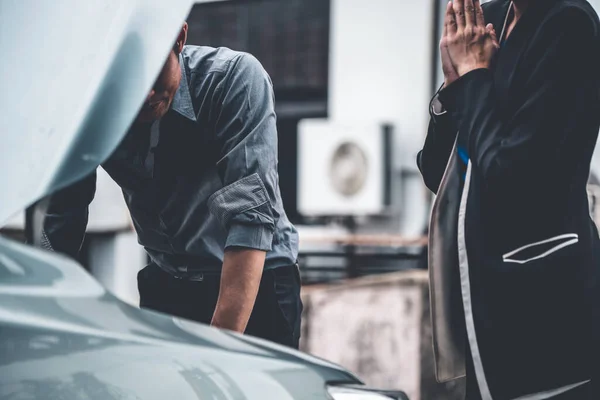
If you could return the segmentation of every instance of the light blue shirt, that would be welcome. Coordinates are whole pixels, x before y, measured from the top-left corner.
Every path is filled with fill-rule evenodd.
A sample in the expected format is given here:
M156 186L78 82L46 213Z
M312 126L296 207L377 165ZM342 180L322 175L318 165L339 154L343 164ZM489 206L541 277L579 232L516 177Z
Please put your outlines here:
M251 55L222 48L186 46L179 58L182 72L181 82L168 113L152 126L133 126L116 151L102 166L122 189L140 242L157 265L177 277L193 277L195 272L221 269L225 248L236 247L267 251L265 269L295 264L298 252L298 234L284 212L278 181L277 133L272 82L259 62ZM45 247L75 256L79 250L87 221L87 207L94 195L96 174L52 197L44 226Z

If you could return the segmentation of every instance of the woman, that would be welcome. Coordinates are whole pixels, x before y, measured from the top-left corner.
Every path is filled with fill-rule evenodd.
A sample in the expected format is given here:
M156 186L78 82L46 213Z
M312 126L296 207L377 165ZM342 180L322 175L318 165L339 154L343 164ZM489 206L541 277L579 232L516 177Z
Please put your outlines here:
M598 356L598 278L600 274L600 240L589 212L586 189L591 159L600 126L600 21L590 5L583 0L494 0L482 6L475 0L455 0L447 6L444 32L440 45L446 83L432 101L430 126L425 144L417 160L426 185L437 195L430 226L430 264L435 353L439 381L467 375L467 399L597 399L594 359Z

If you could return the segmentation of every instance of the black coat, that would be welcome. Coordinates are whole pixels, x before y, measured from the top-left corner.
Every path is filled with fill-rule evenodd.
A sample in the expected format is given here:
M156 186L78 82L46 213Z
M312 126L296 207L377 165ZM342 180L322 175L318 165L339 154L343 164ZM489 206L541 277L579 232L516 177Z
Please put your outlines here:
M600 242L597 230L590 216L586 188L592 155L600 127L600 21L591 6L583 0L538 0L526 11L497 55L491 68L472 71L441 91L437 98L445 110L443 115L432 115L425 144L417 159L426 185L437 195L431 222L429 251L434 338L438 377L442 382L465 374L465 342L471 351L475 375L483 399L547 398L540 393L582 384L590 385L598 355L598 324L600 260ZM496 32L502 33L510 3L506 0L496 0L484 5L485 19L495 25ZM466 150L469 160L464 185L459 170L455 143Z

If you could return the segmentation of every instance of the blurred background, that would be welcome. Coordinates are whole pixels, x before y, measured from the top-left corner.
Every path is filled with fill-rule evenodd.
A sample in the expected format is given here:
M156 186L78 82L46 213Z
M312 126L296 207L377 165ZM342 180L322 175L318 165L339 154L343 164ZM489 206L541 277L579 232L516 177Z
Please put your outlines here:
M302 350L344 365L372 386L405 390L411 399L461 398L462 381L437 385L433 374L427 280L427 234L432 196L424 187L415 162L427 130L429 99L443 81L439 60L438 45L446 0L229 0L195 5L188 18L190 45L222 46L251 53L258 58L271 76L274 86L278 120L280 185L287 213L300 232L300 260L305 308ZM138 243L120 190L103 171L99 169L98 190L91 208L88 232L79 262L115 295L132 304L138 304L136 274L149 260ZM21 239L27 238L26 223L32 210L25 210L1 230L4 234ZM595 157L589 188L592 214L599 221L598 192L599 157ZM600 0L590 2L600 11Z

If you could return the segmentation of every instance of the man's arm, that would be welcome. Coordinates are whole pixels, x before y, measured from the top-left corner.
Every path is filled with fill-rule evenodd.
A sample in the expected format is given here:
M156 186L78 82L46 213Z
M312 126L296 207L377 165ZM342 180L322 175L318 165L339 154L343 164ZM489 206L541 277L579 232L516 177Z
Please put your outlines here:
M228 232L222 273L220 294L213 319L213 325L242 332L247 325L256 297L262 275L266 254L271 248L276 223L279 217L274 207L279 194L277 164L277 137L273 90L270 79L258 61L247 53L233 60L229 70L215 92L213 103L219 105L215 113L216 142L220 156L216 166L225 187L209 198L209 209Z
M511 187L516 182L533 184L547 174L548 168L557 168L565 158L574 155L565 150L564 143L572 143L591 116L583 114L582 102L597 102L598 92L597 72L598 64L598 44L592 19L579 9L567 8L554 15L544 28L543 33L532 45L526 65L527 77L519 92L514 94L514 110L508 115L497 106L493 72L488 69L476 69L466 74L440 92L440 100L457 121L461 143L466 148L474 170L478 172L486 184L496 186L500 191L503 186Z
M95 195L96 181L96 171L82 180L51 195L48 201L48 206L42 227L41 232L34 232L34 235L40 235L39 243L42 248L64 254L76 259L80 250L84 238L88 220L88 208Z
M239 332L244 332L256 300L265 260L265 252L251 249L237 248L228 248L225 253L221 279L219 297L211 325Z
M417 164L423 178L425 184L433 193L437 193L442 177L444 173L456 138L457 132L456 126L450 113L446 112L439 101L437 92L430 104L430 119L427 134L423 148L417 155Z

